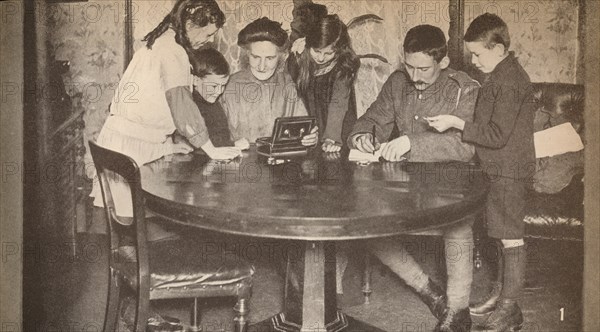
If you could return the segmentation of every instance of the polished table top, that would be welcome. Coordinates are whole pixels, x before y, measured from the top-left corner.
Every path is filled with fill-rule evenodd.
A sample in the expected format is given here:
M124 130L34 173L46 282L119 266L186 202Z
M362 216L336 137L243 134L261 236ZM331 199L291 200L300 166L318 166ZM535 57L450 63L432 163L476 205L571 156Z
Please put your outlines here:
M313 149L309 155L276 165L269 165L264 157L257 154L253 145L242 157L227 163L212 161L200 153L167 157L141 167L142 186L146 194L146 202L149 209L178 223L221 232L262 237L308 240L339 240L372 238L433 229L459 221L463 216L482 207L487 189L481 170L478 166L467 163L397 163L383 162L360 165L347 160L347 153L332 155Z

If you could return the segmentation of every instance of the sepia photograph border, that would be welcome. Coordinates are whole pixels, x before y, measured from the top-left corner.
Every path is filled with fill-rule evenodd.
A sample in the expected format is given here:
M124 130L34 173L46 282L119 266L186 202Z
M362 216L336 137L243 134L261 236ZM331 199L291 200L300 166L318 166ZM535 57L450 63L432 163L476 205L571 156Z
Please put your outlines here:
M600 109L600 57L599 33L600 19L600 1L588 0L586 4L588 13L596 13L596 15L588 15L585 30L585 118L586 128L584 209L585 207L584 248L583 319L583 331L600 331L599 285L600 229L599 193L600 183ZM5 328L7 322L22 322L23 260L6 259L6 255L23 246L23 203L24 199L22 178L6 176L4 171L0 185L0 240L2 244L2 262L0 266L0 321L1 331L12 331ZM0 160L5 168L13 164L22 165L25 152L23 122L24 111L23 90L19 98L2 98L0 106ZM24 82L24 55L23 20L12 20L9 25L0 20L0 78L5 82Z

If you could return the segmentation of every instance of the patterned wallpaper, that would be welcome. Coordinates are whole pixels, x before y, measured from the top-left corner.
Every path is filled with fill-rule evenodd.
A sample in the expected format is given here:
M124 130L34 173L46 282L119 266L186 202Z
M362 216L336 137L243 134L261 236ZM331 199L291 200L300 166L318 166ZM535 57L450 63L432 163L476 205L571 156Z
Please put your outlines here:
M466 26L478 15L484 12L492 12L500 15L508 24L512 39L512 48L533 80L539 82L557 82L574 83L576 72L578 9L578 0L538 0L526 1L470 0L465 3ZM350 30L354 48L358 54L374 53L386 57L391 64L385 64L375 59L363 59L356 85L359 116L372 103L385 80L401 61L403 37L410 28L419 24L430 24L438 26L447 34L449 26L448 0L415 1L409 0L390 1L386 0L324 0L315 2L326 5L330 13L337 13L345 23L354 17L365 14L375 14L382 18L384 22L370 22ZM258 1L220 0L219 4L227 17L227 22L216 41L217 48L223 53L230 62L233 71L239 70L243 62L240 58L240 51L236 44L237 34L246 24L259 17L266 16L283 23L283 28L288 29L292 16L293 5L291 0L284 0L264 2ZM139 20L134 29L134 36L138 40L161 20L171 7L174 0L158 1L141 1L134 1L138 7L138 12L145 20Z
M314 1L327 6L330 13L338 14L343 21L348 22L354 17L366 14L375 14L383 18L383 22L369 22L350 30L354 48L358 54L376 53L387 58L390 64L371 59L365 59L357 79L357 104L360 115L372 103L385 80L398 64L400 60L401 43L407 30L423 22L440 26L444 31L448 30L447 0L420 2L411 1L367 0L352 0ZM289 31L292 14L293 4L291 0L284 0L264 2L260 1L219 0L219 5L226 15L226 23L215 42L216 46L229 60L233 72L240 70L244 63L237 42L237 34L246 25L256 19L265 16L282 23L283 28ZM142 44L138 41L158 23L171 8L174 0L150 1L133 1L137 11L143 19L134 24L134 37L137 41L134 45L134 50Z
M349 32L353 42L353 47L357 54L378 54L385 57L389 61L389 65L374 59L363 59L355 84L358 116L362 115L374 100L388 76L398 67L402 60L402 45L404 37L409 29L420 24L430 24L440 27L446 34L447 39L449 26L448 7L449 1L445 0L419 1L410 1L406 0L398 1L377 0L373 1L346 1L319 2L327 5L330 13L337 13L344 22L348 22L354 17L366 14L374 14L382 18L382 22L371 22L352 28Z
M578 48L577 36L579 0L542 0L528 1L488 0L478 1L467 0L465 4L465 29L475 17L485 12L491 12L500 15L507 23L512 40L511 47L534 82L552 82L575 83ZM410 28L419 24L429 24L438 26L448 35L449 22L448 11L448 1L392 1L381 0L377 1L316 1L327 5L331 12L338 13L346 23L351 17L367 13L373 13L384 19L383 23L368 24L350 31L353 41L353 46L358 54L375 53L385 56L389 60L391 65L387 65L375 60L363 60L356 85L359 116L372 103L385 80L401 61L403 37Z
M54 55L57 60L70 60L70 71L63 77L67 91L75 100L80 100L85 110L84 119L85 123L84 138L86 146L88 140L96 137L100 130L107 115L108 107L123 71L124 31L124 3L105 1L91 1L87 2L61 3L48 4L47 8L46 23L48 27L48 48L50 53ZM91 157L88 151L85 157L86 163L91 161Z
M546 0L524 1L475 1L467 0L465 4L465 28L477 16L484 12L498 13L507 23L511 37L511 48L515 53L519 60L534 82L551 82L576 83L576 70L578 50L578 14L579 0Z
M80 93L86 112L86 140L96 136L106 117L106 111L123 70L124 44L124 1L111 1L93 0L86 2L50 4L48 8L49 41L51 49L59 60L69 60L71 64L70 76L64 78L72 96ZM468 0L465 4L466 26L476 16L486 11L500 14L508 24L512 39L512 48L531 77L533 81L574 83L576 77L578 14L578 0L531 0L527 1L487 0ZM447 0L411 1L407 0L316 0L328 7L330 13L337 13L345 23L354 17L364 14L377 14L384 22L369 22L350 30L354 48L358 54L374 53L386 57L390 63L386 64L374 59L364 59L356 82L358 111L361 115L375 98L383 83L401 61L402 40L407 30L416 25L424 23L440 26L447 34L449 23ZM217 0L227 17L227 23L217 37L216 46L228 59L234 72L240 69L243 62L236 44L237 34L246 24L259 17L266 16L283 23L284 29L289 29L293 6L292 0L263 1L243 0ZM174 0L133 0L134 51L140 47L143 36L158 24L172 7Z
M143 44L141 41L145 35L157 26L171 10L175 1L173 0L154 0L150 1L146 0L132 0L133 31L134 43L133 47L134 51L140 48Z

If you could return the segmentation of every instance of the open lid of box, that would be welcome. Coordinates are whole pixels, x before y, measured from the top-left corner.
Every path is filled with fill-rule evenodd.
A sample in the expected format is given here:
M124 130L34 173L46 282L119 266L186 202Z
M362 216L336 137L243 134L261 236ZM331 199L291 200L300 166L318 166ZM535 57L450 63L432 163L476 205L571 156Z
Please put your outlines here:
M286 154L298 152L306 152L309 148L302 145L302 137L308 135L315 125L316 123L316 118L308 116L301 116L299 117L281 117L276 119L274 125L272 135L269 139L269 137L258 138L256 142L258 147L258 152L262 154L267 154L270 156L275 156L278 154ZM269 147L266 149L260 147L267 146Z

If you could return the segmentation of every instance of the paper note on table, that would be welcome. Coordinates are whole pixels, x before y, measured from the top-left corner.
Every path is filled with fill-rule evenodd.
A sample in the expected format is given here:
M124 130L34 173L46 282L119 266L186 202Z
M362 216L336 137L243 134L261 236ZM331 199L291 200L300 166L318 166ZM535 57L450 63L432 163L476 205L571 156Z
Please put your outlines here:
M381 157L381 152L383 149L387 144L387 141L386 143L382 143L379 149L373 153L368 153L362 152L356 149L351 149L348 157L349 161L373 162L378 162L380 157Z
M580 137L573 127L570 122L567 122L562 124L540 131L534 133L534 143L536 155L536 158L539 158L553 156L569 152L575 152L583 149L584 147Z

